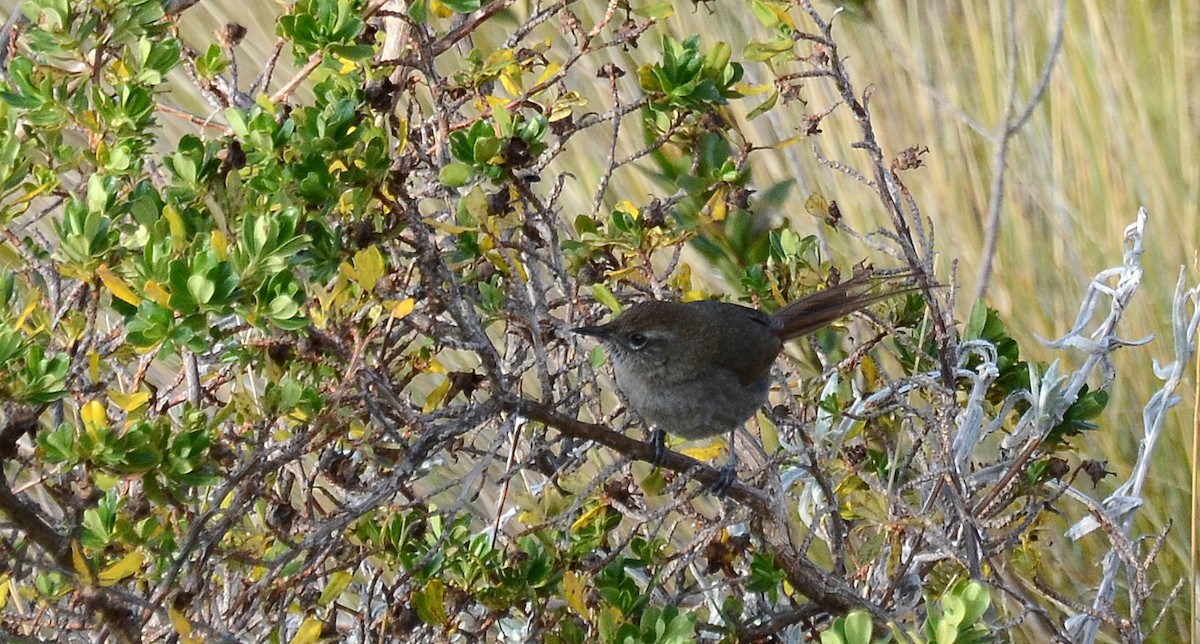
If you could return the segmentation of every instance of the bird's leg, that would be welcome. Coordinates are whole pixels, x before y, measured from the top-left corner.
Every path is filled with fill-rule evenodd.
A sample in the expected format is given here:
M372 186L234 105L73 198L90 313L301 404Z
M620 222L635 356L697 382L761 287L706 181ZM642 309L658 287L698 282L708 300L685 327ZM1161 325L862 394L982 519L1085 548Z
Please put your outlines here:
M736 469L737 461L736 453L734 449L734 442L737 428L736 424L730 431L728 444L729 454L726 464L721 468L719 476L712 486L711 490L714 495L718 497L723 497L728 488L737 480L737 473Z
M653 448L653 452L651 464L657 467L661 465L666 458L667 450L665 443L665 432L661 429L656 428L651 433L649 440Z

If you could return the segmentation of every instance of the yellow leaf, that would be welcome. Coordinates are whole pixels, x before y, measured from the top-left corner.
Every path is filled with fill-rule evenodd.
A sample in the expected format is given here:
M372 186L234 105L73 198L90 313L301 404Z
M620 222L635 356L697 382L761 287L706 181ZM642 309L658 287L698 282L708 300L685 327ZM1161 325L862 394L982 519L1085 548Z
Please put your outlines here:
M356 64L354 61L340 56L335 57L341 64L339 71L339 75L345 75L355 70Z
M460 226L444 222L431 218L427 218L423 221L428 225L442 232L450 234L459 234L470 231L477 230L474 227Z
M875 362L870 355L866 355L860 364L861 366L861 371L866 381L873 384L879 379L879 371Z
M745 83L740 83L735 85L735 89L744 96L750 96L760 94L773 89L776 86L772 83L759 84Z
M134 306L139 306L141 299L119 276L112 272L106 264L101 264L97 269L97 273L104 285L112 292L114 296Z
M400 138L397 145L396 153L402 153L405 151L408 140L408 121L406 118L400 120L399 126L400 134Z
M100 380L99 374L100 355L94 351L88 351L88 365L89 375L94 383Z
M623 279L629 278L634 280L638 280L638 274L640 270L639 266L634 265L630 265L623 268L607 271L606 276L614 281L619 281Z
M334 161L329 168L330 173L344 172L348 169L343 162L339 159Z
M688 448L680 451L681 453L701 461L711 461L717 458L724 450L724 442L718 441L706 446Z
M101 586L109 586L139 571L144 561L144 556L135 551L130 553L113 565L102 571L98 575Z
M787 6L772 2L770 3L764 3L767 9L771 11L779 22L788 25L793 31L796 30L796 25L791 16L787 11Z
M654 67L650 62L638 67L637 74L639 85L645 90L653 92L662 90L661 84L654 72Z
M515 98L520 96L524 93L520 83L520 79L518 76L506 73L502 73L499 77L502 85L509 94Z
M312 644L319 641L323 626L322 622L312 617L308 617L301 626L294 637L290 640L290 644Z
M570 531L574 533L591 524L601 512L605 512L607 506L601 505L596 505L579 517L571 526Z
M635 218L640 218L640 212L636 205L627 200L623 200L616 205L615 210L627 213L628 214Z
M590 614L584 601L585 589L585 585L579 575L573 571L567 571L564 576L563 585L567 603L573 609L583 618L588 619Z
M670 279L673 286L682 291L692 291L692 270L689 264L682 262L679 267L677 273Z
M574 92L566 92L552 102L548 119L552 123L563 119L569 116L573 113L573 108L580 107L587 105L587 100L583 98Z
M356 252L353 261L359 284L368 291L373 291L378 281L385 272L385 262L382 254L376 245Z
M511 269L515 269L520 277L522 282L528 281L528 274L523 264L515 259L499 251L485 252L484 257L499 271L506 276L511 274ZM505 260L507 256L511 263Z
M77 539L72 539L71 544L72 564L75 571L85 581L87 585L94 585L95 580L88 562L82 552L80 543Z
M520 278L521 282L529 282L529 277L528 272L524 263L518 260L515 256L515 252L510 249L507 251L512 259L512 265L516 270Z
M40 185L33 190L24 194L14 202L16 204L22 204L32 200L42 193L49 189L51 186L50 182Z
M424 589L413 593L412 604L419 618L427 624L446 624L448 620L446 612L445 587L440 579L434 578L425 584Z
M120 80L124 81L128 81L132 76L128 66L120 59L116 59L110 67L117 75Z
M328 322L328 318L325 310L320 310L320 311L311 308L309 312L311 321L315 328L323 330L327 328Z
M707 205L709 210L709 215L712 221L724 221L727 213L727 207L725 198L727 190L723 187L718 187L708 201Z
M515 61L515 53L512 49L506 48L501 48L493 51L489 54L484 63L484 69L499 70L511 64Z
M637 15L656 21L662 21L674 15L674 7L672 3L663 1L646 5L634 10Z
M447 18L454 15L454 12L438 0L430 0L429 9L430 13L439 18Z
M562 67L558 62L551 62L544 70L535 83L539 85L546 82L556 75Z
M162 216L167 219L171 237L177 248L181 248L186 241L186 229L183 221L176 209L172 205L168 204L163 207Z
M144 287L145 294L149 297L156 303L165 308L168 308L170 293L154 280L148 280Z
M814 192L809 195L804 204L806 210L811 216L822 218L829 218L831 212L829 203L821 193Z
M450 389L451 385L451 380L446 377L427 397L423 406L423 413L428 413L436 409L441 405Z
M770 284L772 295L776 302L782 303L786 302L779 288L777 280L771 278Z
M345 571L337 571L330 576L330 579L322 593L318 603L323 606L329 604L338 598L350 583L353 577L352 573Z
M40 291L35 291L32 295L29 304L24 308L15 325L15 328L23 329L26 321L29 316L37 307L40 300Z
M126 394L111 388L107 393L110 399L124 411L128 413L139 409L147 404L151 394L145 390L141 390Z
M228 246L227 239L222 230L214 229L210 234L210 241L217 259L222 261L227 259L228 255Z
M488 197L479 186L474 186L460 199L460 206L476 223L487 219L488 213Z
M792 145L805 138L804 136L793 136L774 143L769 146L772 150L781 150L791 146Z
M81 418L86 429L93 432L108 426L105 407L99 400L93 399L82 406L81 413Z
M192 628L187 618L172 605L168 605L168 615L173 627L180 636L182 640L192 642Z
M393 306L391 312L392 317L398 320L402 319L412 313L415 307L415 300L412 298L406 298Z

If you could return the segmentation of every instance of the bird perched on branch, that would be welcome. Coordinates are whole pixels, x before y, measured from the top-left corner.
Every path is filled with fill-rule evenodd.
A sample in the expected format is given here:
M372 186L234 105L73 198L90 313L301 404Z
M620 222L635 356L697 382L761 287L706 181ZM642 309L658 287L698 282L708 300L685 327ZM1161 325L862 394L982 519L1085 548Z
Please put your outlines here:
M714 301L675 302L651 301L636 304L605 325L577 327L574 332L598 338L611 358L617 384L634 411L656 430L650 435L658 462L665 456L664 432L690 439L704 438L728 432L730 457L714 490L721 494L736 478L736 460L733 449L734 432L767 401L772 364L788 340L807 335L873 303L916 289L910 286L878 291L880 284L909 274L887 276L866 269L848 280L803 297L771 314L736 304Z

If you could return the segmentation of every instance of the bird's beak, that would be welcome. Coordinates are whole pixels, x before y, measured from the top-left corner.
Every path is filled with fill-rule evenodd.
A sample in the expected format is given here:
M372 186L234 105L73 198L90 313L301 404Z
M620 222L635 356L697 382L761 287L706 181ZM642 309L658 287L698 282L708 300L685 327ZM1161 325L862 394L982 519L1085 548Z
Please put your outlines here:
M600 326L588 326L573 328L572 332L583 335L591 336L603 339L608 337L610 334L610 329L605 325Z

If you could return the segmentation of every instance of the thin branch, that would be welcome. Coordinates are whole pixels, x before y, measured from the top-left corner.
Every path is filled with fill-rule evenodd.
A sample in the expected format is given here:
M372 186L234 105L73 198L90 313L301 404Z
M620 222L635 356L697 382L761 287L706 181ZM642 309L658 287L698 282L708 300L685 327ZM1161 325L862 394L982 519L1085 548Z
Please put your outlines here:
M1061 51L1065 26L1065 0L1057 0L1055 25L1049 50L1036 86L1024 108L1017 111L1019 84L1016 46L1017 40L1016 11L1017 1L1009 0L1008 27L1006 45L1008 90L1003 121L991 138L996 148L992 161L992 175L984 247L981 253L981 267L974 291L974 301L984 300L990 279L998 242L1010 145L1018 131L1027 123L1048 87L1052 72Z

